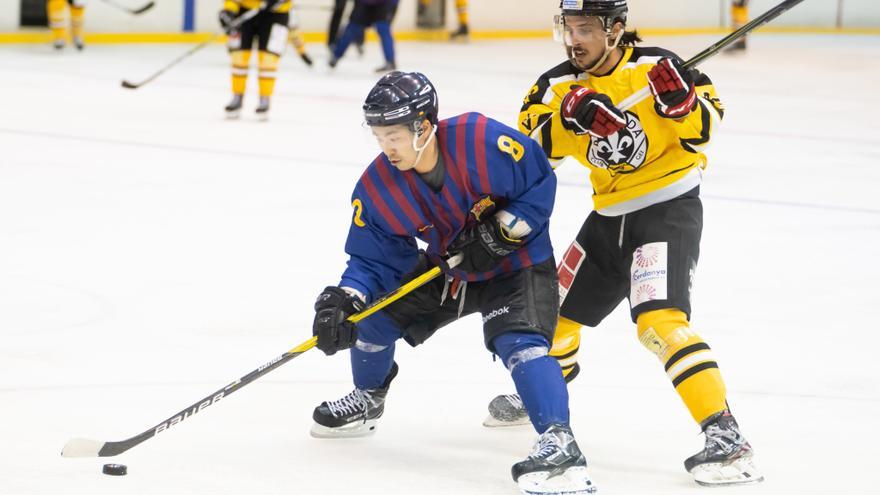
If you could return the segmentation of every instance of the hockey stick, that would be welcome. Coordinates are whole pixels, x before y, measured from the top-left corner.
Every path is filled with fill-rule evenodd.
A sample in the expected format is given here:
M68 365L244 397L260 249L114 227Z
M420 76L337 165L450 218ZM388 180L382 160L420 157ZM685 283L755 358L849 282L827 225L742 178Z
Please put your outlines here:
M207 40L191 48L186 52L147 78L137 83L133 83L127 80L122 80L121 84L123 88L130 89L137 89L147 84L155 79L165 72L178 64L200 50L209 45L225 34L225 32L217 32ZM235 20L230 27L228 31L235 31L245 23L260 13L263 9L251 9Z
M103 2L108 4L116 8L124 11L133 15L139 15L153 8L155 4L155 1L150 1L142 7L136 8L131 8L126 6L119 3L114 0L102 0Z
M782 2L709 47L687 61L683 65L684 70L693 68L717 54L725 48L740 38L759 27L770 22L803 1L804 0L786 0ZM646 86L620 102L616 106L622 111L626 111L639 103L646 98L651 95L650 87Z
M60 453L64 457L106 457L118 455L163 432L180 423L235 392L285 363L315 347L318 337L313 337L308 340L267 362L258 368L191 405L155 426L133 437L120 441L103 442L89 439L75 438L68 441ZM379 311L432 280L442 273L442 267L435 267L374 302L361 312L349 317L348 321L356 323ZM448 267L455 267L461 260L461 254L447 260Z

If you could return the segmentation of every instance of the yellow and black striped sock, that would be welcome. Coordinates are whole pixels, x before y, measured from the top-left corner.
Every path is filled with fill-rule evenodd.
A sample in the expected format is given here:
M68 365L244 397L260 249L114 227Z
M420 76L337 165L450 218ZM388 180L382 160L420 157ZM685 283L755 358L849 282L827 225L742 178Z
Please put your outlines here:
M261 97L271 97L274 91L277 70L280 60L280 56L264 51L260 51L258 56L259 66L259 91Z
M726 409L726 388L711 350L701 337L691 329L686 315L678 309L664 309L641 314L637 319L639 341L648 349L658 356L670 380L696 422L700 423L710 416Z
M232 64L232 90L233 94L240 95L244 94L246 87L247 78L251 53L249 50L237 50L231 52Z
M566 383L571 382L580 373L580 368L577 360L577 356L579 349L581 324L565 318L561 316L558 321L552 346L549 354L557 360L561 367Z

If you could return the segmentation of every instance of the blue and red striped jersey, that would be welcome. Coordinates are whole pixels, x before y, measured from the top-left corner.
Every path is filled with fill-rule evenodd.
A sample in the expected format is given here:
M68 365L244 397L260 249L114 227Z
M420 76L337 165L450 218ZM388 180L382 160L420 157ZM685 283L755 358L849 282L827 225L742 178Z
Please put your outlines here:
M427 243L426 253L435 261L446 254L447 247L465 227L474 224L483 213L484 220L492 204L526 221L532 229L521 248L510 255L492 272L472 273L454 269L449 274L466 281L481 281L545 261L553 255L548 229L556 192L556 177L540 144L516 130L478 113L468 113L439 122L436 138L446 169L443 187L436 193L413 170L401 171L392 166L382 152L363 173L352 194L353 217L345 249L350 258L339 285L358 289L371 300L399 286L403 276L414 269L418 262L417 238Z

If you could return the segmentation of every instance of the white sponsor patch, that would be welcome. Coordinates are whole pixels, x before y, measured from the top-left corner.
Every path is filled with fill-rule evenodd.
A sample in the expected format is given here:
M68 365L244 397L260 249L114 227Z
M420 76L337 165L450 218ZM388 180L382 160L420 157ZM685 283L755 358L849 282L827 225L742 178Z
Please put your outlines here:
M631 267L631 286L630 303L632 308L649 301L667 299L668 273L668 265L667 258L668 246L666 242L647 243L636 249L633 254L633 259Z

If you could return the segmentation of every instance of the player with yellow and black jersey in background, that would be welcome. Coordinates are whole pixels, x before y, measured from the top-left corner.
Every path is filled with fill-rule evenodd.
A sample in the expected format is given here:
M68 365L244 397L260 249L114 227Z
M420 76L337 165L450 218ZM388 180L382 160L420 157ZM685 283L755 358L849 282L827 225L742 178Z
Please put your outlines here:
M237 118L241 111L253 46L256 38L258 47L259 87L260 100L256 111L259 118L264 119L268 117L270 99L274 91L276 75L281 56L288 42L289 14L291 7L291 0L225 0L223 8L219 14L220 25L228 32L228 46L232 60L232 99L225 109L228 118ZM255 16L237 25L236 19L254 9L261 9Z
M738 29L749 22L749 13L748 8L749 0L731 0L731 25L734 30ZM738 51L741 52L745 50L747 46L746 36L744 36L732 44L727 51L734 52Z
M595 207L559 264L561 313L550 354L558 359L569 382L577 375L581 326L596 326L627 298L640 343L658 357L674 387L706 436L705 449L685 461L685 466L698 483L710 485L744 483L763 479L752 463L752 450L729 411L724 382L708 344L690 327L691 289L699 254L703 211L698 191L707 159L703 152L725 111L709 78L696 70L683 70L681 59L669 50L636 46L641 40L636 32L626 30L627 0L561 0L561 14L556 19L556 34L564 43L569 59L542 75L526 96L519 118L520 130L539 142L550 161L572 156L589 169ZM517 395L501 395L492 400L486 426L516 424L526 414ZM624 111L614 105L649 85L653 96Z
M70 15L72 42L78 50L84 49L83 30L84 16L86 0L48 0L46 4L47 8L47 15L53 38L53 46L57 51L65 47L67 32L65 24L65 8L69 6Z

